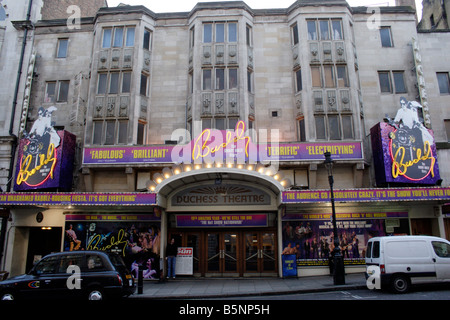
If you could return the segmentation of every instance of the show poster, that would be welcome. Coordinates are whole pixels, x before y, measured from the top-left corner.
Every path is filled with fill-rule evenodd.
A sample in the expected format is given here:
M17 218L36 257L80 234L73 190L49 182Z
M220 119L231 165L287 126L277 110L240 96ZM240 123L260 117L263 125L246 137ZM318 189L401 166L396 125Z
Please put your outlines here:
M95 250L113 252L119 254L124 260L127 266L135 278L137 278L140 265L144 267L143 276L146 279L159 279L160 273L160 242L161 240L160 219L154 215L66 215L64 251L91 250Z
M297 266L329 266L329 259L334 248L334 241L333 226L329 214L296 214L285 216L282 226L283 251L281 255L296 255ZM358 265L365 264L365 253L367 241L372 237L386 235L385 228L385 219L375 218L373 213L368 214L362 213L351 213L347 214L339 214L337 220L337 228L341 251L346 265ZM396 217L402 217L402 213L397 213ZM385 217L389 217L389 214L384 213Z

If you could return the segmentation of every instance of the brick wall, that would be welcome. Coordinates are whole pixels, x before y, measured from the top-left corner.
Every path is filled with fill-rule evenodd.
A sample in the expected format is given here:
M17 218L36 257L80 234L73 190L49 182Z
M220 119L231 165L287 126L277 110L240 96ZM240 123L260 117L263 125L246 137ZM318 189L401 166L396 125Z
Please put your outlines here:
M76 5L80 8L81 12L81 17L94 17L99 8L106 6L106 0L43 0L44 3L41 11L42 15L42 20L65 19L72 15L73 12L67 13L67 8L72 5Z

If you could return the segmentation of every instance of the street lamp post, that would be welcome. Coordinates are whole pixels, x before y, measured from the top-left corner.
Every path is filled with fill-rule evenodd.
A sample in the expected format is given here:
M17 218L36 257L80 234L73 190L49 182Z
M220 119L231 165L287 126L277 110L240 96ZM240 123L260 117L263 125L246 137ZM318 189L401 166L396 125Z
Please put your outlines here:
M340 249L339 242L339 236L338 238L336 219L335 203L333 187L334 181L332 169L333 169L333 163L330 152L324 152L325 159L324 164L328 171L328 176L330 188L330 197L332 208L332 219L334 239L333 262L334 265L333 272L334 285L341 285L345 284L345 271L343 257Z

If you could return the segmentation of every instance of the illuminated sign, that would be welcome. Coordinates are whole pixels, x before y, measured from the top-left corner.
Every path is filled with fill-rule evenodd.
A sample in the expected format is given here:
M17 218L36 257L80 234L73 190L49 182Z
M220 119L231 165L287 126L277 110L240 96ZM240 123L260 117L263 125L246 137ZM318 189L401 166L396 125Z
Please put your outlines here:
M407 101L403 96L400 100L401 106L394 119L387 118L387 122L377 124L371 130L372 145L377 185L382 186L388 183L419 184L435 185L440 179L436 148L432 131L424 126L419 119L418 114L420 115L421 105L414 101Z
M200 135L188 143L183 145L151 146L136 147L132 146L89 148L84 148L83 164L133 164L156 163L233 163L253 163L269 161L323 161L324 152L330 152L334 160L363 160L362 146L361 142L327 142L305 143L280 143L276 142L255 144L247 133L244 121L239 121L234 131L225 131L209 129L203 130Z
M14 189L16 191L20 191L37 189L58 188L64 190L70 190L72 186L73 169L73 165L75 150L75 136L67 131L56 131L51 124L51 115L56 109L54 106L47 109L41 107L38 112L38 118L34 123L29 133L24 132L24 138L20 140Z

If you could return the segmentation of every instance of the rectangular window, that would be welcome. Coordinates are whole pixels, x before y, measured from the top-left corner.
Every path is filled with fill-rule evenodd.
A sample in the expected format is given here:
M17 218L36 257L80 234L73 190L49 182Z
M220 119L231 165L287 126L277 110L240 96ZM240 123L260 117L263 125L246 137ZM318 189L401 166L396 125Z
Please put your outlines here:
M135 28L133 27L128 27L126 30L126 47L132 47L134 46L135 34Z
M234 68L230 69L229 70L229 89L236 89L238 86L238 70Z
M118 141L119 144L125 144L127 143L128 133L128 121L119 121Z
M68 43L68 39L58 39L57 57L58 58L65 58L67 57Z
M117 94L119 91L119 73L111 73L110 76L109 90L109 94Z
M229 23L228 26L228 42L237 42L237 24L235 23Z
M202 89L205 90L210 90L212 89L212 85L211 84L212 80L211 69L204 69L203 72L203 82Z
M450 119L445 119L444 122L447 137L447 141L450 142Z
M315 118L316 134L316 138L321 140L325 140L326 138L326 132L325 117L320 115L316 115Z
M307 141L306 140L306 136L305 121L303 116L302 118L298 119L297 124L297 137L298 141L303 142Z
M296 24L292 26L292 37L293 45L297 45L299 41L298 26L297 24Z
M223 69L216 69L215 86L215 90L224 90L225 88L225 70Z
M140 91L140 95L145 96L147 96L148 92L148 76L144 74L141 74Z
M102 137L103 121L95 121L94 124L93 140L93 144L99 145L103 142L101 141Z
M57 102L66 102L68 101L68 97L69 87L70 81L60 81L59 84L59 89Z
M215 33L216 33L215 36L216 36L215 41L217 43L221 43L225 42L225 25L222 23L218 23L216 24L215 25L216 28Z
M195 27L194 27L190 29L190 48L193 48L195 43Z
M246 42L247 46L252 46L252 29L248 24L246 27Z
M382 93L392 93L392 87L390 77L390 72L378 72L380 88Z
M407 92L404 80L404 72L402 71L393 71L393 76L395 88L395 93L405 93Z
M332 36L333 40L343 40L343 38L342 25L341 20L332 20Z
M227 129L225 127L225 119L221 118L217 118L219 119L215 119L215 129L219 130L223 130Z
M343 115L342 118L343 136L344 139L354 139L353 128L352 116L350 115Z
M123 35L124 37L123 31L124 31L123 27L116 27L114 30L114 36L113 47L122 47L123 45Z
M238 122L238 119L229 119L228 122L228 129L233 130L235 129Z
M106 121L106 132L105 141L105 145L112 145L114 144L115 128L116 121L114 120L109 120L111 121Z
M441 94L450 94L450 88L449 73L447 72L439 72L437 73L437 77L440 93Z
M380 30L380 35L382 47L393 47L392 37L391 32L391 28L389 27L381 27Z
M300 69L296 71L296 84L295 82L296 88L296 92L298 92L302 91L302 80L301 69Z
M343 66L339 65L336 67L337 73L337 77L338 87L342 88L343 87L349 87L347 70L346 66Z
M46 85L46 91L44 101L46 103L54 103L56 100L56 82L47 82Z
M137 140L137 144L142 145L144 145L146 142L146 123L139 121L138 124Z
M143 48L147 50L151 50L152 33L149 29L145 29L144 31L143 44Z
M124 72L122 75L122 88L121 92L124 93L130 93L131 91L131 72Z
M106 29L103 29L103 36L102 47L105 48L110 48L111 46L112 33L112 29L110 28Z
M211 119L207 118L209 119L202 119L202 130L207 129L208 129L212 128L211 121Z
M328 118L329 127L330 137L331 140L340 140L341 138L341 134L339 116L337 115L329 115Z
M247 73L247 82L248 92L252 93L253 92L252 79L252 72L248 70Z
M320 40L330 40L329 24L328 20L319 20L320 32Z
M322 85L321 72L320 67L316 66L312 66L311 68L312 82L313 87L322 87Z
M331 88L336 87L335 81L334 70L333 66L329 65L325 65L327 66L324 66L324 73L325 87L327 88Z
M318 40L317 33L316 21L314 20L311 20L307 21L308 39L309 40Z
M106 94L107 90L107 74L99 74L98 77L99 75L98 81L98 85L97 94Z
M203 43L211 43L212 41L212 24L204 24L203 27Z

